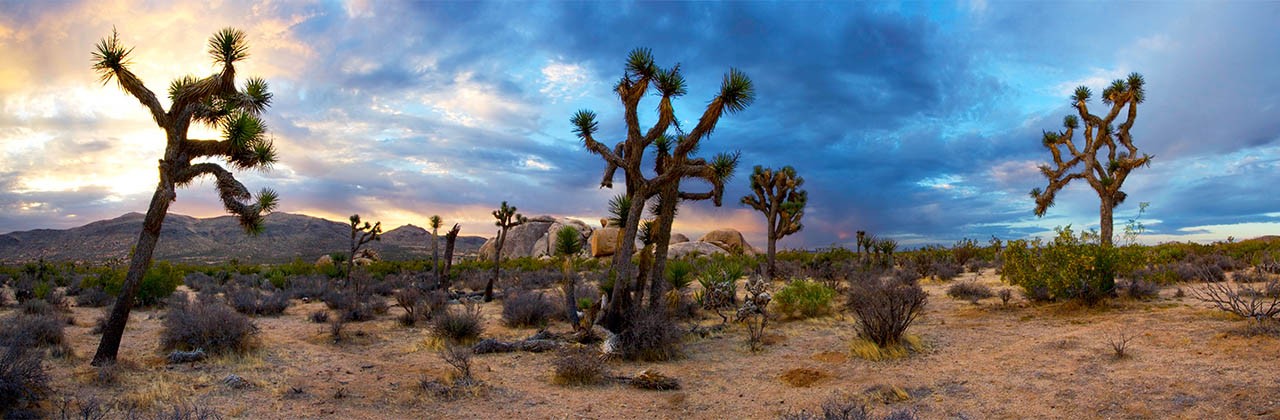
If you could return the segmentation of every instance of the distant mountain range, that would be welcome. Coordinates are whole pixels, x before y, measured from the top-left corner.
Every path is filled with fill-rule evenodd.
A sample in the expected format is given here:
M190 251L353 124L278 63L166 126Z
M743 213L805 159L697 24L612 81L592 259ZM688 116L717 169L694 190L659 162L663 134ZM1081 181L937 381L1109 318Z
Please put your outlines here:
M202 219L176 214L168 214L153 258L173 262L218 264L234 259L244 263L275 263L288 262L298 258L311 263L324 254L348 250L350 234L349 224L304 215L285 213L271 213L265 218L265 231L257 236L246 235L233 215ZM126 257L138 238L144 214L129 213L117 218L93 222L82 226L63 230L41 229L0 235L0 263L20 263L37 260L94 262ZM431 256L431 233L421 227L406 225L383 233L381 241L369 244L387 260L423 259ZM454 255L464 255L477 252L486 239L475 236L459 236ZM440 250L443 254L444 238L441 238Z

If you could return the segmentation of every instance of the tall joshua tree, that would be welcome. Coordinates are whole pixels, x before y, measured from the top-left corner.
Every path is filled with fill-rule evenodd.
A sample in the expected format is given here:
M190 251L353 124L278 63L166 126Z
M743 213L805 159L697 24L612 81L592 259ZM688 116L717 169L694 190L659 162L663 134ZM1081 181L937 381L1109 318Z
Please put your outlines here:
M442 218L438 215L434 215L429 218L429 226L432 230L431 234L432 238L432 246L433 264L432 271L436 278L436 284L438 285L442 284L441 267L439 261L439 254L438 247L439 243L438 238L438 231L442 224Z
M687 92L679 65L664 69L657 66L649 49L637 48L628 55L624 75L613 88L623 105L626 134L624 139L611 148L593 138L598 126L595 112L580 109L571 119L575 132L590 152L601 157L608 166L601 187L612 187L613 169L622 168L626 184L626 194L630 199L629 214L639 216L648 198L680 179L694 177L711 177L715 170L711 165L690 156L702 139L710 135L723 114L741 112L754 100L754 90L750 79L742 72L732 68L724 77L719 94L710 101L697 123L674 148L669 161L664 165L668 170L649 179L641 170L645 150L667 131L676 121L671 101ZM610 303L604 314L604 325L615 331L624 326L632 309L635 267L631 260L641 217L630 217L622 229L623 234L613 261L613 270L617 278ZM638 104L653 85L660 96L657 121L646 131L641 130L638 115Z
M1038 167L1048 181L1047 189L1034 188L1029 194L1036 202L1035 214L1040 217L1053 205L1057 192L1074 180L1084 179L1100 197L1100 232L1103 246L1112 246L1113 210L1128 196L1120 189L1132 170L1149 164L1152 157L1146 154L1139 155L1130 133L1137 116L1137 106L1145 100L1144 79L1139 73L1132 73L1125 79L1118 79L1102 91L1102 104L1109 108L1103 117L1090 113L1088 106L1092 93L1088 87L1078 86L1070 100L1078 115L1068 115L1063 119L1064 132L1043 132L1042 145L1052 153L1053 166L1046 164ZM1082 120L1084 124L1083 144L1078 146L1073 137ZM1117 128L1113 123L1122 113L1126 116Z
M807 201L807 192L800 189L804 182L803 178L798 176L792 166L785 166L777 171L756 165L751 178L751 188L753 195L742 196L741 203L763 213L767 220L767 274L772 279L775 274L775 257L777 240L800 231L803 227L801 221Z
M487 283L484 294L484 300L487 302L492 301L493 295L493 286L499 275L500 271L501 251L505 244L507 233L509 229L520 225L528 221L525 217L517 212L517 208L513 206L509 206L507 202L503 201L499 209L492 212L493 216L498 220L494 223L500 228L496 239L495 246L494 263L493 274Z
M116 359L123 333L143 276L148 268L170 204L176 199L176 189L207 175L216 179L215 185L225 209L237 217L247 233L256 234L262 230L264 215L277 207L278 195L270 189L263 189L255 197L222 165L206 159L222 160L235 169L267 169L276 159L276 152L259 115L270 105L272 96L264 79L249 77L241 87L236 86L236 63L249 56L246 35L240 30L226 28L215 33L208 42L208 51L218 71L207 77L184 76L171 82L168 91L170 106L166 111L153 92L129 69L131 48L124 46L114 28L111 36L101 40L92 55L94 67L104 85L114 79L119 87L139 101L166 135L165 151L158 164L159 180L146 214L121 291L103 329L103 335L92 363L96 366L113 363ZM219 140L189 139L188 130L193 123L220 130L223 137Z
M577 313L576 282L573 271L574 260L583 247L580 234L577 229L571 226L565 226L556 232L554 252L563 259L563 272L565 280L564 292L566 301L565 305L566 313L566 318L576 330L579 321Z
M443 271L443 275L438 286L447 292L449 287L449 280L456 241L460 232L460 225L456 224L446 234L445 258Z
M346 263L345 279L350 283L352 276L354 267L354 263L358 253L370 242L375 241L380 241L382 232L380 222L371 225L367 220L361 225L362 221L358 213L349 217L350 227L350 234L349 253ZM358 293L361 285L356 285L356 290Z

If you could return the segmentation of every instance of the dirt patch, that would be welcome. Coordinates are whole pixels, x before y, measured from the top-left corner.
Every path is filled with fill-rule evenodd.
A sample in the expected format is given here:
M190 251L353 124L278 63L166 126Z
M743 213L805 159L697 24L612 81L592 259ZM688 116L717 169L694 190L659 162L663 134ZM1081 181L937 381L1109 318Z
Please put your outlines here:
M849 358L845 353L830 351L818 352L812 356L813 360L829 363L843 363L849 360Z
M824 372L810 368L796 368L784 372L780 377L781 381L793 387L808 387L831 376Z

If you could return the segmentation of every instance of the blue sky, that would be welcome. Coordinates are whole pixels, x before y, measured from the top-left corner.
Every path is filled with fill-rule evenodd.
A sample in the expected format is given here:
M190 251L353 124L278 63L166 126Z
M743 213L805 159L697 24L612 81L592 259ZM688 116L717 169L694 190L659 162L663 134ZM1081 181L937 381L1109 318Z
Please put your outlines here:
M88 62L93 44L116 27L135 53L134 71L158 92L174 77L213 71L203 46L216 29L233 25L249 34L251 54L239 74L263 76L277 95L266 115L282 159L271 171L238 175L250 188L273 187L282 194L281 210L341 220L353 212L388 225L423 224L431 213L462 224L466 235L492 235L490 210L506 199L527 215L548 214L595 220L603 216L611 191L597 188L603 163L580 145L567 122L573 111L589 107L601 116L601 138L616 139L622 132L621 109L611 90L632 47L651 47L660 66L681 65L691 90L675 104L678 117L693 122L730 67L744 70L755 82L757 100L747 111L725 117L702 151L742 151L742 164L721 209L704 202L685 204L675 230L695 236L717 227L736 227L762 247L764 218L739 204L751 167L792 165L806 180L810 201L803 231L782 241L783 248L848 243L856 230L865 230L912 244L1040 235L1059 225L1097 227L1097 196L1083 184L1070 186L1042 219L1025 193L1045 183L1035 168L1050 157L1039 144L1042 130L1058 130L1071 89L1082 84L1101 91L1110 81L1136 71L1147 77L1148 94L1133 131L1138 148L1156 159L1125 182L1130 199L1116 210L1118 224L1136 213L1139 202L1148 202L1146 241L1226 239L1280 233L1280 198L1268 188L1280 181L1280 77L1276 77L1280 3L931 2L921 3L784 2L680 3L560 2L538 3L417 2L16 2L0 1L0 231L70 227L146 208L164 138L139 105L113 85L100 85ZM210 217L221 213L210 180L180 191L172 212ZM193 130L193 137L213 137L211 130Z

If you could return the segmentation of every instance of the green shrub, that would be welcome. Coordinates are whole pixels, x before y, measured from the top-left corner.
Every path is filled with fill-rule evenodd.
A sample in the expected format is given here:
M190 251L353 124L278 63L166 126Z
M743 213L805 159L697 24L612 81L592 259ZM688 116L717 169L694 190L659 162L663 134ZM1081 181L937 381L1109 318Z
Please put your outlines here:
M1009 241L1003 255L1004 263L1001 278L1009 284L1022 287L1030 300L1044 300L1078 299L1091 304L1111 295L1115 289L1115 274L1118 257L1115 248L1101 246L1096 239L1096 235L1083 231L1078 238L1069 227L1057 229L1058 235L1050 244L1037 239L1032 241L1020 240Z
M797 280L790 283L780 290L773 298L777 313L787 316L797 316L801 318L808 318L823 315L829 312L832 300L836 294L835 290L821 283L808 280Z
M165 261L160 261L153 264L144 276L135 300L136 305L151 306L161 302L172 294L179 285L183 284L185 273L183 269ZM101 287L111 296L118 296L121 291L127 273L125 269L101 269L96 271L96 276L85 279L82 283L81 288Z

